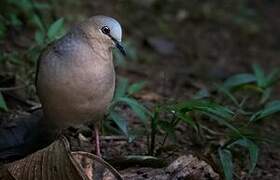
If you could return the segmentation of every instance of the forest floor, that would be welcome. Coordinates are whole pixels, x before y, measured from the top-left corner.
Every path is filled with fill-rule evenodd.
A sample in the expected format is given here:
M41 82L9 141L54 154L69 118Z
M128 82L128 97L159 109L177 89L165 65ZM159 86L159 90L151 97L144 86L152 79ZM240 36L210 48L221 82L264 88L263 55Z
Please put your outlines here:
M129 41L135 51L129 59L117 66L117 75L128 78L130 82L137 82L143 80L147 82L145 88L134 96L139 100L150 107L168 100L187 100L194 96L198 90L213 86L214 83L220 83L232 74L251 71L251 65L258 62L266 71L270 71L273 67L280 67L280 32L280 8L280 4L275 2L267 3L252 3L247 5L257 13L252 24L251 17L243 17L241 12L233 10L230 5L222 5L206 2L200 4L181 1L177 4L167 0L163 2L155 0L135 1L106 1L95 1L81 2L77 8L70 11L71 2L61 11L56 11L57 16L69 16L69 19L77 19L97 14L104 14L115 17L123 24L124 31L123 36L124 41ZM186 125L182 125L176 128L176 141L167 143L169 148L158 156L171 162L181 155L193 154L211 163L206 153L207 149L192 135L193 131ZM239 171L238 176L242 179L280 180L280 146L264 144L261 148L260 157L254 172L250 177L244 176L245 172ZM146 138L139 137L131 143L124 141L111 142L106 140L102 141L102 154L111 157L117 157L121 155L142 155L147 154L147 147ZM280 128L279 117L275 118L260 125L267 131L274 132L279 137L278 129ZM2 115L1 119L9 118L20 109L24 109L20 103L18 104L6 97L9 107L13 107L9 112ZM128 117L130 129L141 128L139 121L132 115L130 110L124 108L124 114ZM273 98L280 98L280 87L278 84L275 89ZM63 5L62 1L57 1ZM212 167L217 170L217 167Z

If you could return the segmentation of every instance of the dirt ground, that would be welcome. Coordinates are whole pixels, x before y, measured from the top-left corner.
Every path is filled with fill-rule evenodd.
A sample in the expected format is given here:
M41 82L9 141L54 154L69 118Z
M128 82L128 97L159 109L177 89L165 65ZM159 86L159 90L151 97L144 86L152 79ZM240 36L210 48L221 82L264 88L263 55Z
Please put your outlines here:
M76 19L80 19L98 14L103 14L117 18L123 25L124 33L123 37L125 41L131 42L131 46L137 50L133 54L136 58L130 57L124 65L117 66L117 74L128 78L130 82L136 82L140 80L148 81L139 99L150 107L157 103L172 99L183 100L191 98L199 89L210 86L217 82L220 82L234 73L250 72L252 63L258 63L268 71L280 65L280 40L280 3L276 1L245 1L245 7L256 14L251 16L243 16L243 12L237 8L239 1L230 0L226 2L210 1L196 1L186 2L182 0L151 0L135 1L121 0L117 1L109 0L105 2L100 0L90 1L80 1L77 7L69 12L69 7L76 3L71 1L64 6L62 1L58 1L56 12L58 17L63 16L67 18L70 25ZM240 171L238 175L240 179L280 180L280 148L275 145L262 145L261 154L255 171L250 177L246 177L244 172ZM211 161L205 154L205 149L199 146L194 140L191 129L183 125L177 128L177 140L174 148L160 155L170 161L183 154L195 154L199 157ZM116 142L102 141L102 152L105 156L112 157L121 155L142 154L147 154L146 139L139 138L130 144L125 141ZM276 118L262 125L266 131L274 132L276 137L280 127L279 118ZM8 117L19 109L24 109L24 105L19 103L13 104L12 100L8 104L14 108L8 113L2 115L2 120ZM129 110L123 110L130 119L130 126L140 126ZM275 88L275 98L280 98L280 85ZM152 96L148 98L142 94Z

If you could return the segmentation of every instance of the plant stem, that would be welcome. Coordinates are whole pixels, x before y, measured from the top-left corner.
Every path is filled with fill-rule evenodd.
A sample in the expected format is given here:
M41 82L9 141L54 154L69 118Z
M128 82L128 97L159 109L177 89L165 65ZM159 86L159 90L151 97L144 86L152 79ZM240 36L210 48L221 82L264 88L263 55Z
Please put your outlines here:
M150 136L151 136L150 146L148 154L151 155L155 154L154 153L155 145L156 137L157 129L158 113L159 113L157 107L155 111L155 112L152 118L151 119L151 132Z
M177 120L175 113L172 113L173 116L171 121L171 125L173 125L174 127L178 124L177 123L176 119ZM169 134L167 133L169 132L167 132L164 137L163 142L162 140L161 146L164 146L165 143Z

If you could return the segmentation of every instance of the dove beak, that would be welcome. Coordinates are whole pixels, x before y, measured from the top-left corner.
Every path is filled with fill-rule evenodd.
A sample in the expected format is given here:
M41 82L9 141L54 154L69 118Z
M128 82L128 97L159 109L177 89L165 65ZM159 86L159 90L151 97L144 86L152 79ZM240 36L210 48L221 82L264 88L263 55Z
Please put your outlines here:
M126 53L124 47L120 44L122 43L111 36L109 37L114 41L116 48L118 48L122 55L125 56L126 56Z
M123 46L122 46L120 42L116 41L118 42L115 42L116 46L116 48L118 48L122 55L125 56L126 56L126 53Z

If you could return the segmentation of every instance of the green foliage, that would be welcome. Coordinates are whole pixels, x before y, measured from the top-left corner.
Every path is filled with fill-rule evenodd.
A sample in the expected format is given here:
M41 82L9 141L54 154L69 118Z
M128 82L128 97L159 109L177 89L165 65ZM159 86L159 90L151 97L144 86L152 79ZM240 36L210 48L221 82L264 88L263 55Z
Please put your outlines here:
M175 134L175 130L179 123L185 123L191 127L201 138L209 138L204 135L205 132L211 134L211 139L217 139L217 143L212 153L214 153L220 160L221 167L227 180L233 180L234 166L235 150L241 154L242 150L247 150L246 156L249 160L248 174L250 175L254 170L258 161L259 151L259 143L266 142L267 138L261 136L257 127L259 122L268 117L280 112L280 100L268 101L271 95L267 98L264 106L262 101L254 107L251 112L246 111L251 102L246 101L250 95L256 101L262 97L264 92L268 89L272 90L272 86L276 83L279 78L278 74L278 70L274 70L267 76L259 65L253 65L253 74L246 73L242 74L238 74L228 78L222 85L217 85L214 91L219 93L215 97L206 89L199 91L194 97L194 99L157 106L152 114L150 131L149 136L149 154L153 155L157 148L157 137L162 131L165 135L164 140L160 145L163 146L166 138L176 139ZM256 96L251 92L257 92L261 96ZM206 119L210 122L205 123ZM219 128L219 132L215 131Z
M2 110L7 111L8 109L8 108L5 101L3 96L1 92L0 93L0 110Z
M55 21L55 22L51 24L49 28L48 27L47 36L49 41L52 41L58 38L62 35L61 33L63 29L64 24L64 20L65 19L61 18Z
M233 178L233 170L232 155L231 151L230 151L227 149L219 148L218 150L220 161L221 159L221 163L224 170L225 178L227 180L232 180Z
M13 47L13 51L2 49L0 60L0 67L4 69L7 72L13 72L19 81L26 83L27 85L26 93L33 95L34 91L34 76L36 69L36 62L40 54L45 47L54 40L60 37L65 31L63 18L57 20L53 22L53 20L50 16L53 7L44 2L36 2L32 0L4 0L1 4L0 8L1 12L0 21L0 41L10 41L10 45L16 45ZM13 39L7 39L9 32L14 32ZM34 39L31 38L32 33L34 33ZM16 44L20 44L20 49ZM26 39L28 40L21 41L21 39Z
M280 69L274 69L270 74L266 75L264 71L262 69L258 64L254 64L252 67L254 73L252 74L247 73L235 75L229 78L224 82L223 87L220 87L220 90L227 96L231 98L231 100L236 101L231 94L231 92L235 92L236 91L249 89L259 93L261 94L260 102L261 104L265 103L269 99L271 95L272 89L271 87L279 80L280 76Z
M253 74L249 74L245 73L243 74L238 74L231 77L225 81L224 86L225 88L229 89L240 88L242 86L247 85L247 84L256 82L256 78Z
M280 112L280 102L279 100L275 100L275 101L270 102L261 110L257 112L251 116L250 121L252 122L263 119L274 114L278 112Z
M228 145L227 146L228 148L232 148L233 146L238 145L242 146L247 149L248 149L250 158L250 167L251 165L249 172L249 174L251 174L255 168L256 166L259 154L259 147L252 141L246 138L241 138L243 139L239 139ZM223 168L224 170L225 172L225 168ZM223 159L220 160L223 161Z
M118 109L122 106L124 105L128 106L137 117L142 121L145 126L147 125L147 120L148 118L151 114L147 108L146 108L140 103L135 99L131 96L135 93L139 91L143 88L144 84L144 82L134 83L129 85L128 80L125 78L119 78L117 86L115 92L114 98L109 108L108 116L107 118L116 124L119 130L130 139L132 139L133 135L129 133L129 130L127 121L123 116Z

